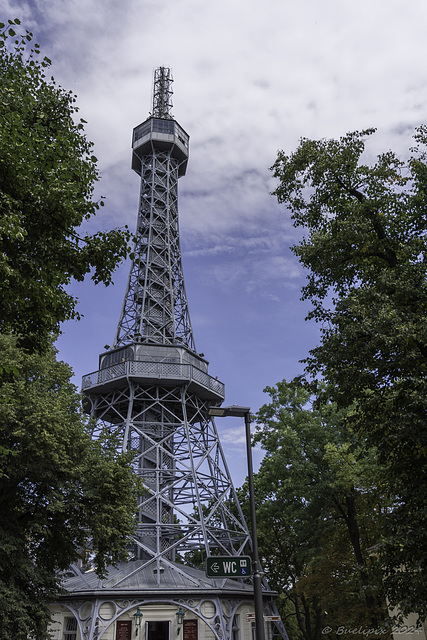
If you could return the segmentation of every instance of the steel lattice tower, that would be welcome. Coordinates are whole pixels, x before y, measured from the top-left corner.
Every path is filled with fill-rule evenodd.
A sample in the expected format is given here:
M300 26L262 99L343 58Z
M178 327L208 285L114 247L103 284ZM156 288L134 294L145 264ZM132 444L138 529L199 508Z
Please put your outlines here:
M208 362L196 351L188 309L181 258L178 217L178 179L185 173L188 156L189 136L171 116L171 74L169 69L159 68L154 73L153 114L133 131L133 168L141 177L139 208L134 256L119 322L112 348L100 356L99 371L84 377L83 390L90 405L90 411L100 424L120 433L124 449L136 452L135 471L142 478L145 490L139 505L139 525L135 535L136 557L148 560L163 558L173 559L196 549L209 557L213 553L240 554L248 543L249 536L233 487L215 426L208 414L208 406L220 404L224 398L224 385L208 374Z
M141 178L135 249L124 300L113 345L99 357L99 369L83 378L85 408L96 420L100 430L106 428L119 436L123 450L135 452L134 468L145 488L138 505L138 524L133 541L133 558L103 582L75 567L75 573L65 585L70 595L62 601L77 617L82 638L97 639L112 623L134 607L154 601L179 603L203 621L215 638L231 638L235 613L242 603L253 598L250 581L210 580L191 566L213 555L240 555L250 552L251 540L232 482L215 424L208 412L210 406L218 406L224 401L224 384L208 374L208 362L196 349L187 303L181 257L178 217L178 179L185 174L189 152L189 136L171 116L172 77L169 68L155 69L152 115L132 131L132 167ZM207 592L215 615L208 615L205 600L196 601L193 594ZM104 620L102 612L114 599L114 616ZM272 593L266 588L266 611L273 611ZM90 613L84 614L83 597L91 598Z

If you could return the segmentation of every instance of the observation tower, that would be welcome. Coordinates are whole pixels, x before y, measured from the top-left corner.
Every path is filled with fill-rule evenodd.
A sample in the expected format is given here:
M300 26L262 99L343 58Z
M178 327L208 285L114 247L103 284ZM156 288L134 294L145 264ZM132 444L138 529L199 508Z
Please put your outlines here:
M100 356L97 370L83 377L84 409L96 419L99 431L106 428L119 437L123 450L135 452L134 471L142 479L144 490L138 505L138 524L130 544L130 560L109 571L106 579L100 580L90 567L74 566L64 585L67 592L54 609L53 637L62 640L129 640L136 637L146 640L171 640L181 634L182 640L252 640L253 588L250 575L236 579L207 577L203 568L206 558L214 556L242 556L251 554L251 539L230 475L213 418L209 416L209 407L220 405L224 399L224 384L209 374L207 359L197 351L190 319L181 259L178 216L178 179L185 175L189 153L189 135L172 117L172 78L170 69L162 67L155 70L152 113L132 131L132 167L140 177L140 194L134 255L114 341ZM274 595L266 586L263 596L266 613L274 614ZM286 637L282 624L276 621L276 633Z

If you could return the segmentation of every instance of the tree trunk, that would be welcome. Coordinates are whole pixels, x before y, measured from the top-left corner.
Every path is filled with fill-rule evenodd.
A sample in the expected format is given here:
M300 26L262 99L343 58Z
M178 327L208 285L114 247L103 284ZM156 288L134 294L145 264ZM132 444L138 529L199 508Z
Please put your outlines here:
M376 607L375 598L369 590L369 577L366 568L366 563L360 545L360 533L358 524L354 492L346 497L346 502L347 512L345 518L355 556L358 564L361 581L364 588L364 592L366 604L370 617L370 622L373 628L378 628L378 620L376 614Z

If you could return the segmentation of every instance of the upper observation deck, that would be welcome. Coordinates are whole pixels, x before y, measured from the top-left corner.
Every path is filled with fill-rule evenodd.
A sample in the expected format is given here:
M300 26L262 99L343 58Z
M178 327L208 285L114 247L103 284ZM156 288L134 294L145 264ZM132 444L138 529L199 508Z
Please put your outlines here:
M150 154L155 150L165 151L170 150L172 156L178 159L179 163L178 175L181 176L185 174L189 153L189 136L175 120L167 118L150 117L133 130L132 149L133 147L132 164L132 168L139 174L141 174L141 161L142 157Z

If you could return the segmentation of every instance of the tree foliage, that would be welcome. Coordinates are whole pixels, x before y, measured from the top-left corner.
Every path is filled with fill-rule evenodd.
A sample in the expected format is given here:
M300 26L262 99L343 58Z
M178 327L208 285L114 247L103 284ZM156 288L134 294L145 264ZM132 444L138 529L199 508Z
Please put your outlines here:
M114 268L127 254L129 233L118 230L91 235L81 230L103 202L94 202L94 186L99 177L91 143L84 136L84 121L77 119L76 97L45 76L51 61L40 56L38 44L31 47L32 33L16 36L19 20L0 25L0 564L0 640L46 639L49 616L47 604L59 597L61 573L75 560L85 558L101 576L109 565L127 557L128 537L133 533L136 496L142 490L133 473L130 454L117 454L117 442L105 434L96 441L91 438L91 426L81 409L80 397L70 380L70 367L57 361L51 338L63 321L78 316L75 299L65 289L71 279L82 280L89 272L94 282L109 285Z
M309 316L322 323L321 341L306 360L307 372L314 379L320 375L326 380L329 398L347 411L346 421L357 438L365 438L377 449L382 471L381 480L396 499L387 519L382 544L385 581L390 602L405 613L414 610L426 617L425 585L427 568L427 537L424 524L427 514L427 281L427 219L425 214L427 202L426 126L420 126L415 133L415 145L405 161L390 151L380 154L371 165L366 163L365 141L375 130L350 133L338 140L303 140L293 154L279 153L273 169L278 185L275 193L279 201L287 205L295 226L304 228L304 239L292 249L309 273L303 296L314 304Z
M99 177L92 143L88 142L84 133L84 120L77 118L76 97L46 77L51 60L41 57L38 45L31 46L32 34L28 31L22 36L17 36L15 29L19 28L19 20L0 25L0 323L0 330L18 332L27 345L39 346L53 332L57 332L60 322L77 316L75 299L65 289L71 278L80 281L91 271L93 281L109 284L113 270L127 254L128 232L116 230L89 235L78 228L90 219L104 202L93 201L94 186Z
M126 557L126 541L133 531L137 491L129 454L116 454L116 442L108 438L96 441L91 438L90 425L82 413L79 395L70 381L71 371L67 364L58 362L53 348L43 355L28 352L17 346L16 337L0 335L0 513L0 637L22 639L34 632L34 637L41 638L48 616L46 605L58 595L59 573L86 552L90 554L97 572L102 575L108 565Z
M337 627L345 624L355 627L380 628L386 617L385 601L381 593L381 573L376 559L367 550L376 542L383 513L387 505L387 499L376 485L376 458L373 450L366 447L364 442L355 443L344 423L342 413L332 404L312 406L308 390L300 384L281 381L275 388L265 388L271 399L256 415L257 431L254 440L260 442L266 453L256 477L257 512L260 546L269 582L293 604L286 609L296 618L300 637L306 640L318 640L325 636L324 628L330 627L334 638Z

